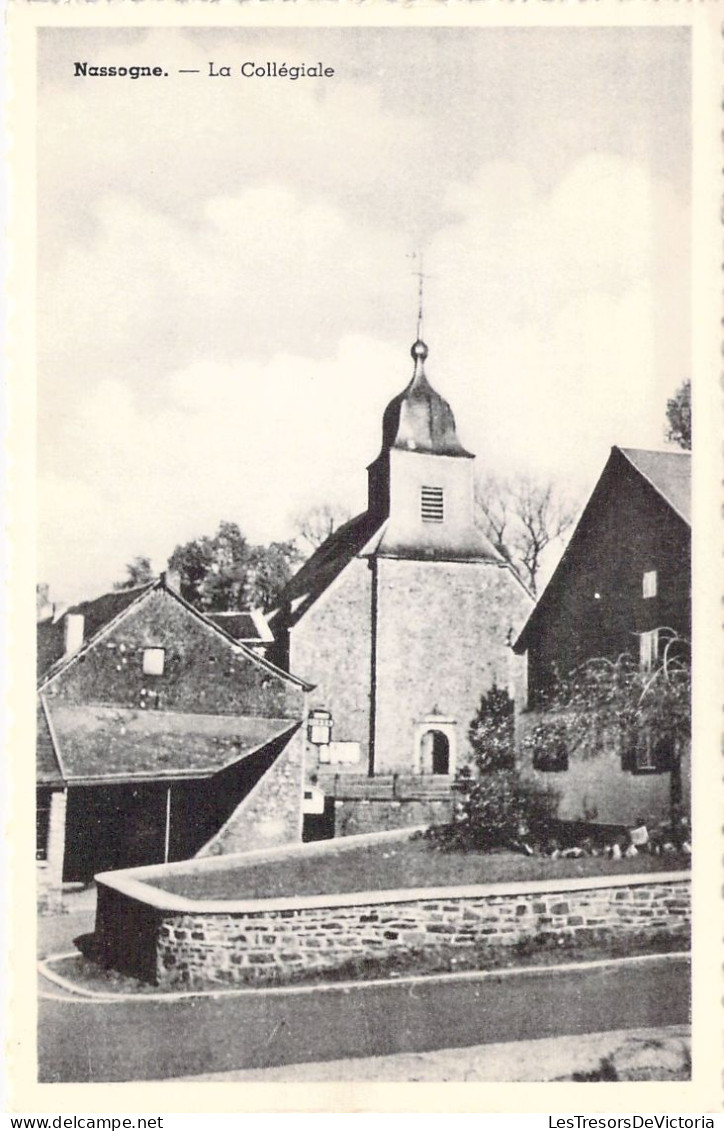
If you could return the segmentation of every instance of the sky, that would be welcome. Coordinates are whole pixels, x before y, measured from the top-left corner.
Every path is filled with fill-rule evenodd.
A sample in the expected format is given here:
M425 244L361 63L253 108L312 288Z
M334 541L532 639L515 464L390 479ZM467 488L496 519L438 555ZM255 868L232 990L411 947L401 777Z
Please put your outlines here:
M160 571L175 546L232 520L256 543L290 537L296 515L321 502L364 510L367 465L379 452L383 407L412 377L410 350L416 331L419 251L425 256L424 335L429 347L428 377L453 406L462 443L476 454L479 474L530 475L582 500L591 492L612 445L663 448L666 400L690 373L690 41L686 28L40 29L38 48L38 576L58 602L91 597L123 578L128 560L146 554ZM321 79L241 78L243 62L333 66L334 76ZM167 78L75 78L75 61L103 66L161 65ZM232 77L209 77L209 63L231 66Z

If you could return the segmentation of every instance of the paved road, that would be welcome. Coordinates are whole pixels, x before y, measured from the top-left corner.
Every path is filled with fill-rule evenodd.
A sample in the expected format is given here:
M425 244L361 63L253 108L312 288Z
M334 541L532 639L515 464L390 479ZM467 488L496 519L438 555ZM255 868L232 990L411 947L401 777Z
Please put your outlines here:
M583 967L525 971L507 970L484 975L442 977L337 987L299 988L169 1000L136 998L113 1001L42 997L39 1012L39 1057L41 1082L121 1081L168 1078L237 1069L455 1047L621 1029L685 1024L688 1020L690 972L686 956L661 956Z

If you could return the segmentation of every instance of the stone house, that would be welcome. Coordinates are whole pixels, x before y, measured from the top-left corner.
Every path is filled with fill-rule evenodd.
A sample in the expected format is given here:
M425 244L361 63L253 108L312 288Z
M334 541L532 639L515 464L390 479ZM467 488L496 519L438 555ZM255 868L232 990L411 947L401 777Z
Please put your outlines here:
M37 850L42 888L48 900L58 899L62 881L87 881L100 870L183 859L198 854L261 847L300 839L302 798L301 729L309 685L273 665L186 603L162 576L160 580L134 589L117 591L77 605L38 625Z
M653 668L667 639L673 634L691 640L691 455L686 452L614 448L558 565L513 647L527 659L527 710L519 718L519 737L528 731L559 673L562 677L589 659L633 654L644 668ZM656 820L667 818L672 799L686 807L689 788L688 754L675 767L665 750L659 755L643 742L636 751L609 749L592 759L569 759L562 749L559 762L523 761L523 770L541 784L549 783L560 794L559 815L567 819L590 819L612 824L629 823L639 814Z
M478 529L474 520L474 457L460 442L452 409L430 384L425 372L428 348L420 339L412 346L414 369L411 381L388 405L383 415L381 452L368 468L368 509L335 531L293 577L268 619L275 637L274 656L279 666L302 672L316 685L309 702L314 716L331 730L331 742L314 742L313 727L305 737L307 778L318 801L317 816L308 822L307 836L331 836L448 818L455 770L470 757L467 730L482 697L493 685L513 685L516 662L509 645L531 608L531 598L519 578Z

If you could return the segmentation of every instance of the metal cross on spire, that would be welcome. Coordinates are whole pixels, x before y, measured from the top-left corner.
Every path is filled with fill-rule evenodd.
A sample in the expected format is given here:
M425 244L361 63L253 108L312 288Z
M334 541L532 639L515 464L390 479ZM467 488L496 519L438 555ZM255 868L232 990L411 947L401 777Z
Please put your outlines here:
M410 253L409 257L414 260L418 260L419 266L417 270L413 270L412 274L418 276L418 306L417 329L417 340L420 341L422 337L423 311L424 285L424 280L429 277L424 271L423 266L423 252L421 251Z

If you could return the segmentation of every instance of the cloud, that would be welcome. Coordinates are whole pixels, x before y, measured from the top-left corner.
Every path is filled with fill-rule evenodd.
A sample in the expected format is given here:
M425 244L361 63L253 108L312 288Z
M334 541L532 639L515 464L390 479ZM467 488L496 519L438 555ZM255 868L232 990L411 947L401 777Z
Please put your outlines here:
M390 40L360 40L357 54L329 35L322 43L346 64L333 86L268 81L162 80L151 92L142 82L81 87L72 76L71 60L204 67L221 52L291 60L315 41L273 32L64 32L41 36L39 389L41 492L41 575L63 596L80 596L118 579L131 556L149 553L160 567L176 542L213 529L220 518L236 520L253 540L284 537L293 511L334 496L352 507L364 505L365 466L377 452L383 405L409 380L416 290L408 254L423 243L426 257L425 325L431 379L454 406L463 443L478 454L481 469L560 476L582 490L590 488L612 443L660 445L666 397L689 372L689 216L679 192L685 155L674 65L686 44L667 45L664 78L643 64L658 55L639 40L638 62L612 100L609 66L620 71L620 38L596 35L594 57L579 66L561 39L520 37L416 40L418 66L402 73ZM526 84L479 84L486 58L497 75L527 74ZM533 75L539 55L546 82L536 88ZM669 123L669 148L655 140Z
M124 564L138 553L150 555L159 570L177 543L213 530L221 519L236 521L251 539L263 541L290 536L292 515L321 500L339 501L362 510L366 501L366 466L379 452L382 410L392 395L409 380L411 363L383 343L353 335L342 340L335 356L323 361L282 353L265 362L242 357L226 363L197 361L168 375L153 405L118 381L102 382L89 392L64 438L64 457L84 477L74 480L50 473L41 481L41 574L68 597L102 589L122 577Z
M49 57L41 68L44 88L39 124L39 185L44 255L62 254L63 239L92 234L92 212L98 199L107 194L132 196L157 211L189 220L210 197L234 197L243 188L284 182L294 185L297 192L343 198L349 208L388 210L397 202L402 214L409 210L409 174L419 160L434 156L434 138L423 116L412 106L385 104L372 76L366 79L344 66L333 80L295 81L207 77L210 59L238 67L248 57L292 61L308 54L310 45L293 47L281 36L251 32L227 37L225 44L202 42L191 33L165 29L119 42L117 36L81 34L78 38L44 45ZM162 65L169 70L169 79L96 81L90 97L89 81L73 78L73 61L78 58L119 65ZM200 75L177 75L178 68L200 69Z
M272 184L227 197L211 197L193 223L185 223L124 196L107 196L96 206L94 239L86 245L71 243L55 269L41 279L41 351L48 380L57 386L59 371L65 370L71 382L86 381L89 373L148 385L170 369L196 358L226 358L246 354L268 354L284 348L321 353L334 351L341 334L370 326L376 313L398 308L401 294L413 291L403 238L397 233L353 225L342 210L319 198L305 202L291 190ZM363 326L355 325L355 310L362 312Z
M457 218L440 229L430 248L429 308L438 332L431 361L440 372L456 375L456 410L469 429L471 446L494 463L515 464L591 482L610 444L625 442L641 446L661 446L666 397L689 373L689 325L685 314L688 291L688 212L669 184L646 175L638 164L609 155L591 154L573 165L550 193L539 188L524 166L500 161L481 168L471 183L451 185L446 202ZM676 308L676 322L665 319Z

